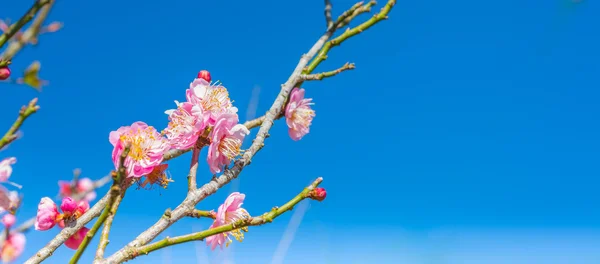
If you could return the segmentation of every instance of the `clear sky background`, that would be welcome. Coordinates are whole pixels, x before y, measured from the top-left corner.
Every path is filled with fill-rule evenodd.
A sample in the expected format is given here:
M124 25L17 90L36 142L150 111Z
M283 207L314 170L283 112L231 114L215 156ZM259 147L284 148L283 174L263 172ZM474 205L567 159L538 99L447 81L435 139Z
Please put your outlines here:
M546 0L528 1L398 1L388 20L335 48L317 71L333 70L348 61L356 63L357 69L323 81L306 83L307 96L314 98L316 114L311 133L298 143L289 138L284 122L277 122L265 147L238 179L198 205L198 209L215 209L233 189L246 193L246 208L255 215L287 201L312 180L321 175L329 195L323 203L308 202L269 225L250 229L243 244L235 242L227 251L210 252L203 242L181 244L130 263L270 263L287 228L300 224L282 263L600 263L599 120L600 39L597 1ZM64 30L40 37L40 45L22 52L14 59L13 71L21 70L37 58L42 64L41 76L51 82L40 94L29 88L13 85L0 85L0 125L8 129L21 105L38 95L41 108L23 127L24 137L0 153L0 157L17 156L12 180L24 185L25 203L18 217L21 221L35 215L37 204L42 196L55 196L58 191L57 180L70 178L73 168L81 168L84 177L99 178L112 170L109 131L142 120L162 130L168 122L164 110L173 108L199 70L207 69L227 86L245 121L254 87L261 87L256 114L265 113L300 58L324 31L323 1L116 1L58 1L50 19L65 22ZM167 190L130 190L116 218L107 253L114 252L156 221L167 206L173 208L184 198L190 153L169 163L174 181ZM17 262L24 261L56 234L58 230L27 233L27 250ZM179 235L209 227L209 220L183 219L162 235ZM16 18L26 10L32 1L3 1L0 16ZM74 251L62 246L47 263L65 263ZM355 2L333 0L335 17ZM205 161L200 166L198 180L207 182L211 176ZM81 262L91 261L94 249L88 249Z

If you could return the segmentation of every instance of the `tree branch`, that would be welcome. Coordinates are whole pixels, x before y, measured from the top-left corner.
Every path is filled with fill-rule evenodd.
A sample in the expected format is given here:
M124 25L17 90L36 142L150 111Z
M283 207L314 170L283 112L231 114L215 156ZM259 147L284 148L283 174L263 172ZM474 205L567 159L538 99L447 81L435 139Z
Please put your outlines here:
M130 253L125 257L124 262L133 259L142 254L147 254L162 248L191 241L203 240L208 237L218 234L228 232L245 227L252 226L257 226L272 222L276 218L286 212L292 210L294 206L304 199L309 198L309 193L317 187L322 182L322 178L319 177L301 192L285 204L280 207L275 207L270 211L258 217L253 217L239 220L233 223L186 235L170 238L168 237L159 241L143 246L131 249Z
M9 45L0 57L7 60L11 60L27 43L31 42L36 39L40 32L42 25L44 21L48 15L52 7L55 3L55 0L39 0L36 2L44 2L44 7L40 6L41 10L27 30L24 31L21 38L17 41L11 41Z
M213 179L208 183L188 194L181 204L167 214L166 213L152 226L138 236L124 247L103 261L97 261L94 263L120 263L126 258L130 250L147 244L154 239L167 228L193 210L195 205L234 179L240 174L244 167L250 164L252 159L262 148L275 119L281 114L284 108L288 97L291 91L295 86L303 81L301 77L302 73L309 74L323 59L317 62L311 63L313 69L308 72L306 68L318 52L322 50L337 28L337 25L362 5L362 2L355 5L352 12L344 12L332 28L327 31L313 46L309 51L301 57L300 61L282 88L274 103L265 115L259 130L250 147L244 153L241 159L237 160L231 168L226 169L222 175ZM338 37L338 42L334 42L339 44L339 40L344 40L354 35L358 34L357 29L363 31L385 17L395 2L394 0L390 0L380 13L370 20L360 25L354 30L350 30Z
M127 181L127 175L126 168L124 164L125 160L129 153L130 149L130 145L127 145L121 154L118 169L113 178L113 183L109 192L110 197L105 209L105 210L109 210L105 221L100 240L96 253L96 259L103 259L105 250L109 242L109 237L110 231L114 217L129 185ZM123 186L125 182L128 186Z
M3 33L0 37L0 48L2 48L6 42L12 38L18 31L34 17L43 6L50 3L50 0L39 0L34 3L26 13L14 24L10 26L8 31ZM6 57L5 57L5 59L11 59Z
M19 116L18 117L11 127L0 140L0 150L12 142L18 138L16 134L21 126L22 126L25 120L31 115L35 113L39 110L39 106L37 104L38 99L34 97L27 106L23 106L19 112Z
M109 214L110 209L106 207L98 219L93 226L87 233L84 239L73 256L69 262L69 264L73 264L77 263L87 247L97 232L103 224L107 218Z
M302 75L302 79L305 80L321 80L324 78L332 77L342 72L343 71L355 69L355 67L354 63L346 63L345 65L340 68L336 70L325 72L314 74Z
M79 218L75 221L71 222L68 226L61 230L59 234L54 238L45 246L41 249L33 256L28 259L24 264L29 264L40 263L47 258L60 246L71 236L75 233L86 224L88 223L100 214L104 208L111 193L107 193L104 197L100 199L97 203L84 214Z
M330 0L325 0L325 10L324 12L326 20L326 25L328 29L332 27L333 26L332 15L331 13L332 9L332 5Z
M250 164L252 158L262 147L275 118L282 112L289 94L296 84L301 80L300 76L304 68L329 39L336 29L331 29L324 34L313 46L309 51L301 57L300 61L282 88L277 98L267 113L255 138L252 145L244 154L241 159L235 162L233 167L227 170L220 176L192 192L188 193L186 199L167 216L163 216L151 227L143 232L126 246L105 260L98 263L118 263L123 261L131 248L135 248L147 244L172 224L186 215L189 211L193 210L195 205L206 197L214 193L220 188L234 179L238 177L244 167Z
M45 246L41 249L33 256L28 259L24 264L34 264L40 263L47 258L70 237L80 229L101 213L104 208L107 208L114 203L114 192L111 186L111 190L91 208L84 214L75 221L71 222L54 238ZM129 146L126 146L120 158L120 165L115 178L113 181L113 187L115 180L119 183L125 174L125 169L122 165L130 149Z
M356 27L349 29L339 36L327 42L320 51L318 55L310 63L306 68L303 73L308 74L312 73L315 69L321 62L327 58L327 55L331 48L339 45L346 40L366 30L380 21L388 18L387 16L395 4L397 0L389 0L386 4L381 10L381 11L368 20ZM343 21L349 16L353 15L354 11L353 13L346 16L347 17L341 20ZM338 25L342 23L338 18ZM354 10L355 10L359 7L357 7Z

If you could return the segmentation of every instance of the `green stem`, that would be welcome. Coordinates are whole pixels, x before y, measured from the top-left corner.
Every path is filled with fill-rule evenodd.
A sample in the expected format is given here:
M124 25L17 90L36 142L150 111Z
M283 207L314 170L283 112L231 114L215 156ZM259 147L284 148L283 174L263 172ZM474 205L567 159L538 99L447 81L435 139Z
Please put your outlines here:
M132 259L142 254L147 254L153 251L166 247L191 241L202 240L208 237L218 234L231 231L245 227L262 225L271 222L276 218L286 212L292 210L294 206L304 199L309 198L309 193L317 187L322 182L322 178L319 177L310 185L288 202L280 207L275 207L270 211L258 217L253 217L239 220L233 223L186 235L170 238L168 237L157 242L135 248L131 252L126 260Z
M308 74L312 73L315 69L322 61L326 59L328 53L332 47L339 46L343 42L351 37L356 35L369 28L379 22L379 21L387 19L387 16L396 2L396 0L389 0L385 6L381 10L381 11L368 20L357 26L344 32L344 33L337 37L332 40L328 41L323 47L319 53L310 63L303 72L303 74Z
M69 264L73 264L77 263L87 247L93 238L96 233L100 228L103 224L107 218L110 210L107 208L105 208L102 214L101 214L96 222L93 227L89 230L84 239L78 248L74 255L69 262Z
M14 36L19 30L33 18L42 7L50 2L50 0L39 0L34 3L26 13L15 23L9 27L8 31L3 33L0 37L0 48L2 48L8 40Z
M20 111L17 119L10 128L0 140L0 149L4 148L4 147L12 142L17 139L16 133L28 117L39 110L39 106L35 104L37 104L37 98L33 98L27 106L23 106Z

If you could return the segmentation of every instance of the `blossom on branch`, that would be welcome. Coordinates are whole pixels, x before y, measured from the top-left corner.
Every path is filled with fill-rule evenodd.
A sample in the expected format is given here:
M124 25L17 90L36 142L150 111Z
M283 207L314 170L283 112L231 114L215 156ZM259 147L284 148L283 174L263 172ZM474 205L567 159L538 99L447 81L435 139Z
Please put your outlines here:
M186 90L186 96L187 102L198 106L202 109L204 114L208 115L208 125L215 125L218 116L224 113L237 113L238 109L232 105L227 89L223 86L219 84L211 84L204 79L200 78L196 78L190 85L190 88Z
M75 193L73 193L72 182L66 181L62 181L62 180L58 182L59 188L59 196L64 197L73 196L74 194L87 193L82 199L89 202L95 199L97 195L95 191L92 191L95 189L93 181L89 178L83 178L76 181L75 187Z
M180 103L176 101L177 109L166 110L165 113L169 115L169 120L168 127L163 132L169 140L172 148L183 150L190 148L195 144L199 136L204 130L206 128L209 115L204 115L204 110L199 106L188 102Z
M214 127L210 135L211 142L208 149L207 162L212 173L220 173L225 165L229 164L234 159L241 153L241 147L244 137L249 134L249 130L243 125L238 123L238 118L237 114L229 113L224 113L219 116Z
M245 195L238 192L234 192L229 195L223 204L219 206L215 220L209 228L216 228L220 226L230 224L239 220L251 217L245 209L241 207L245 198ZM222 249L224 243L227 247L232 241L229 237L230 234L241 243L244 237L241 229L235 229L235 230L214 235L206 238L207 244L213 250L219 245ZM243 231L247 231L247 228L243 228Z
M304 98L305 90L301 88L294 88L291 92L289 101L286 107L285 112L286 122L289 128L288 132L291 138L296 141L300 140L304 136L309 133L309 128L315 115L315 111L311 109L312 102L312 98L306 99Z
M43 197L38 205L36 221L34 226L36 230L43 231L51 229L57 223L57 219L59 215L58 209L55 203L49 197Z
M169 149L169 144L168 140L158 133L154 127L150 126L143 122L136 122L129 126L124 126L115 131L110 132L109 140L113 147L112 159L116 169L120 168L119 165L120 156L127 143L132 145L123 165L127 168L127 177L140 177L149 173L158 165L163 161L163 153Z

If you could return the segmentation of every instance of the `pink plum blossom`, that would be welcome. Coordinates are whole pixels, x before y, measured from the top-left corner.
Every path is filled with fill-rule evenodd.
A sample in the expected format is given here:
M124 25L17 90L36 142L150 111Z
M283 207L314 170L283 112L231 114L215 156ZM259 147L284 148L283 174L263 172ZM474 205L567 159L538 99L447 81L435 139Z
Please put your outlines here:
M238 118L237 114L225 113L219 116L212 131L210 136L211 142L208 149L207 162L212 173L220 173L225 165L229 164L233 159L239 155L241 151L241 147L244 137L249 134L249 130L244 125L238 124Z
M200 106L188 102L180 103L176 101L177 109L166 110L165 113L169 115L169 123L167 128L163 132L169 140L172 148L184 150L192 147L196 142L199 136L206 127L209 115L205 115L203 110Z
M40 200L38 207L35 225L35 229L42 231L48 230L54 227L60 214L59 213L56 205L49 197L45 197Z
M12 167L11 165L15 164L17 160L15 157L10 157L0 161L0 182L7 182L12 173Z
M89 229L85 227L83 227L80 229L74 234L66 240L64 244L69 248L72 249L76 250L82 242L84 239Z
M110 132L109 141L114 146L112 157L114 165L118 170L120 157L127 143L131 144L130 152L126 158L124 164L127 169L127 173L128 177L140 177L152 172L153 168L161 163L163 159L163 153L169 149L168 140L159 134L154 127L150 126L143 122L136 122L129 126L120 127L118 130Z
M93 181L89 178L80 178L77 182L75 187L76 193L87 193L83 198L83 200L90 201L94 200L97 195L95 191L93 191L95 187ZM72 196L73 194L71 187L72 183L68 181L58 181L59 189L59 195L63 197Z
M232 192L227 198L223 204L219 206L215 220L209 228L215 228L223 225L230 224L241 219L250 217L249 213L241 207L245 198L245 195L238 192ZM206 238L207 244L213 251L218 244L223 249L223 244L228 245L231 241L228 235L233 235L236 239L240 241L243 239L243 235L239 229L234 230L234 231L217 234Z
M238 109L233 107L227 90L224 86L217 84L212 84L201 78L197 78L190 84L190 88L186 90L186 98L188 102L199 106L208 117L207 119L208 125L213 125L216 123L218 116L224 113L237 113Z
M291 138L296 141L300 140L303 136L309 133L309 128L315 115L315 111L311 109L312 102L312 98L308 99L304 99L305 90L300 88L294 88L291 93L289 101L286 107L285 112L286 122L288 126L288 131Z
M14 215L10 214L5 214L2 218L2 224L4 224L7 229L8 229L14 225L16 221L16 217Z
M2 247L0 254L1 259L3 263L8 263L13 261L21 255L24 249L26 243L26 239L23 233L12 233L8 235L8 236Z

